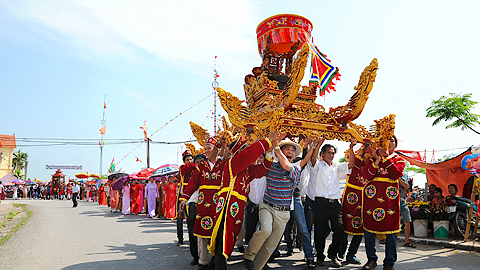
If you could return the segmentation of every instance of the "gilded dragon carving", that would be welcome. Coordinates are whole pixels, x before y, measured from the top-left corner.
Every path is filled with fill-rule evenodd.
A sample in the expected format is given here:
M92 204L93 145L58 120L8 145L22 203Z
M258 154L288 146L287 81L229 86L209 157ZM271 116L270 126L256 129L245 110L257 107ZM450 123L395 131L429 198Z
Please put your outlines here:
M358 84L354 87L355 91L346 105L330 108L327 113L323 105L315 103L317 85L304 86L300 89L309 57L312 53L312 44L305 42L284 43L292 49L281 52L270 50L271 46L266 38L267 44L261 51L263 59L261 67L255 67L245 78L244 88L246 101L241 100L220 87L216 89L222 107L226 112L232 125L231 127L224 118L224 130L217 136L231 139L239 134L249 139L250 142L257 138L263 138L268 136L269 132L275 130L286 132L288 137L296 142L305 137L312 137L317 138L322 136L330 140L337 139L343 141L348 141L355 137L359 142L369 142L375 146L382 146L388 148L389 140L393 134L395 126L395 115L390 115L378 120L368 129L352 122L360 116L364 108L371 92L376 78L378 67L378 61L375 57L361 73ZM200 144L204 146L206 131L201 129L197 125L192 125L192 130ZM263 36L258 39L262 40Z

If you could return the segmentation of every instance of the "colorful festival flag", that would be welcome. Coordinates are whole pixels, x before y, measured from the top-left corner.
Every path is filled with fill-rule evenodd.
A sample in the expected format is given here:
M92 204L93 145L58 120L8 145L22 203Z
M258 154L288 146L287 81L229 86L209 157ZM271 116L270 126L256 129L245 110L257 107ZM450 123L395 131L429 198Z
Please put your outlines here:
M142 162L139 158L135 156L136 158L136 162Z
M115 163L114 158L113 158L109 168L109 171L107 172L112 173L115 171Z
M104 102L104 110L106 107L106 102Z
M320 52L316 46L311 43L310 45L312 54L311 69L311 77L309 82L310 86L316 84L319 89L319 95L324 96L327 91L329 94L331 90L335 91L335 81L340 80L340 76L338 68L330 64L330 60L327 59L325 55Z

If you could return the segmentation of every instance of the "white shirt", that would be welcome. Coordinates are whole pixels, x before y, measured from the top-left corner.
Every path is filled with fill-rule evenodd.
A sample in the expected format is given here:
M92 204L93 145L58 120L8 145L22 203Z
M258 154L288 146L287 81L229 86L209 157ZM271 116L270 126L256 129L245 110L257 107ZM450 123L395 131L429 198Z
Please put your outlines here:
M198 193L199 195L198 188L191 196L189 200L187 201L187 205L192 202L196 203L198 198Z
M330 166L324 161L318 161L318 160L313 168L310 160L308 164L313 175L315 183L314 184L315 197L323 197L329 199L341 199L342 195L340 188L340 180L345 179L350 172L347 163L334 163Z
M263 199L266 187L266 176L262 176L264 177L253 179L250 183L250 191L248 195L250 200L251 201L256 204L259 204Z
M79 193L80 189L81 188L77 185L73 185L72 188L72 193Z

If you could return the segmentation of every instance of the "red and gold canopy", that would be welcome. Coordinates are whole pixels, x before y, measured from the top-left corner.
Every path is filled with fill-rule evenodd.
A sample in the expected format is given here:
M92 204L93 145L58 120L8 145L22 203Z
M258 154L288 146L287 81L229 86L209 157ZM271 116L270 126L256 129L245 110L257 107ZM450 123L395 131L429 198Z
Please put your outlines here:
M261 22L257 28L257 36L258 48L261 55L263 58L263 52L270 43L270 51L281 53L285 53L290 51L293 44L300 40L300 44L299 49L305 43L309 41L313 27L312 23L307 19L301 16L293 14L280 14L268 18Z

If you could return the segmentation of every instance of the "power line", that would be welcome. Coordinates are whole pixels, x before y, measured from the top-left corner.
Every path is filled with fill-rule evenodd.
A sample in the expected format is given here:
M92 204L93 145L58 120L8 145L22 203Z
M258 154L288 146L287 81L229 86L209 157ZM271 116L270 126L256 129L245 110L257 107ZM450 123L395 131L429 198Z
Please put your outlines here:
M97 139L75 139L53 138L17 138L16 143L16 147L33 147L56 146L96 146L100 145L100 141ZM145 139L105 139L101 145L113 145L132 144L143 143ZM172 142L164 141L155 141L151 140L150 142L156 144L181 144L190 142L194 142L195 140L176 141ZM6 143L14 141L12 140L5 140Z

